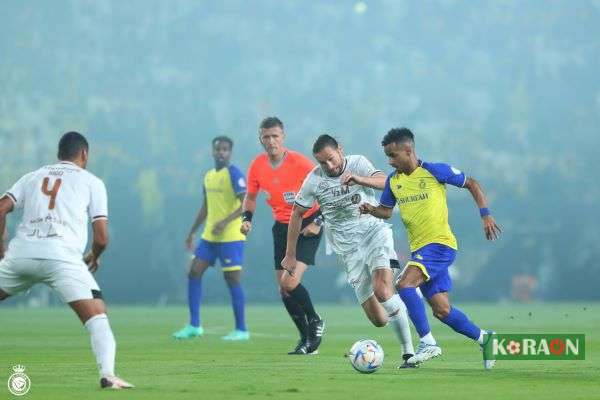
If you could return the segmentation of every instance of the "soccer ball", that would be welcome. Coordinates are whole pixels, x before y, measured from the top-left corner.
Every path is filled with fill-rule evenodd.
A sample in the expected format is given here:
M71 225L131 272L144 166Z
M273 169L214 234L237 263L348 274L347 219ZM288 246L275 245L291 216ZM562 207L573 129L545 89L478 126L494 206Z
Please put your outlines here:
M353 344L348 355L349 360L353 368L360 373L372 373L378 370L382 366L384 359L384 352L382 347L374 340L366 339L368 340L362 339Z

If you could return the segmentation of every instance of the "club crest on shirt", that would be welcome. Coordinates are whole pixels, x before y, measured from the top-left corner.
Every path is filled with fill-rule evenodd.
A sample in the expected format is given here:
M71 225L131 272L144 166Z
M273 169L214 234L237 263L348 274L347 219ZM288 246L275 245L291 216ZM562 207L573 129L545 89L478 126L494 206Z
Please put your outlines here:
M358 193L355 194L351 196L351 200L352 204L356 204L360 203L361 199L361 195Z
M420 179L419 186L419 188L424 189L426 188L426 183L424 179Z

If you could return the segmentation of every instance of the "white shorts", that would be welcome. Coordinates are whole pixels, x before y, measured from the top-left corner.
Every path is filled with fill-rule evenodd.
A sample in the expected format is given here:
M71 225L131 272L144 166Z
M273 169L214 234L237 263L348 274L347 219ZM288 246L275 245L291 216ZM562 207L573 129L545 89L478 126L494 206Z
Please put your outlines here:
M68 303L78 300L97 298L101 298L100 290L94 278L83 261L79 263L74 263L55 260L33 259L16 258L10 259L4 258L0 263L0 289L9 295L13 295L26 290L38 283L45 283L57 292L63 302Z
M397 255L394 248L393 235L391 227L387 224L383 224L368 235L364 240L359 248L354 252L341 256L342 261L345 267L348 282L352 287L360 304L363 304L368 298L374 294L372 284L372 273L377 269L385 268L390 269L390 260L397 260Z

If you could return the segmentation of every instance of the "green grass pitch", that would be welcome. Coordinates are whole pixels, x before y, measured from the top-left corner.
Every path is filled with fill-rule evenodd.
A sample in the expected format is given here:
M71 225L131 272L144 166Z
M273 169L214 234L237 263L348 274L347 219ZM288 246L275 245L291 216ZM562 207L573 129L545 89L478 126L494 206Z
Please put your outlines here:
M491 371L482 370L481 354L477 346L431 318L433 331L444 350L444 355L414 370L396 370L400 352L390 328L372 328L357 305L318 306L327 324L323 345L318 356L289 356L285 353L294 345L296 338L291 322L280 305L248 306L247 319L253 337L246 343L225 343L219 337L231 329L233 319L228 306L206 306L202 314L206 335L202 338L180 342L171 339L171 333L186 321L186 308L149 308L109 307L110 320L117 339L117 373L138 387L128 391L101 391L87 333L68 308L32 309L0 307L0 399L15 398L7 390L6 383L14 364L23 364L31 381L31 389L24 399L321 399L487 399L541 398L546 399L585 399L600 398L600 359L596 355L600 345L600 304L568 304L492 305L462 304L461 308L482 326L508 333L586 333L586 361L502 361ZM362 338L372 338L381 343L385 351L384 367L374 375L363 375L354 371L343 356L353 342Z

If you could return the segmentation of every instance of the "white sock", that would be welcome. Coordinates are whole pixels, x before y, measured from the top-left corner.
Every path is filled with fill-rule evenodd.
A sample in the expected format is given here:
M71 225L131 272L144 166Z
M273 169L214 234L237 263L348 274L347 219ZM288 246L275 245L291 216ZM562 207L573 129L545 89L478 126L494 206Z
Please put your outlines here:
M414 350L408 317L406 308L399 296L396 294L389 299L380 303L389 315L389 323L394 331L399 341L401 342L403 350L403 354L414 354Z
M437 343L433 336L432 337L431 331L424 336L420 338L421 341L429 345L436 345Z
M480 334L478 339L477 340L479 344L483 344L484 340L484 334L488 333L487 332L483 330L480 330Z
M115 375L114 371L116 348L116 343L106 314L99 314L92 317L83 324L90 333L92 349L96 357L97 364L99 371L101 377L109 377Z

